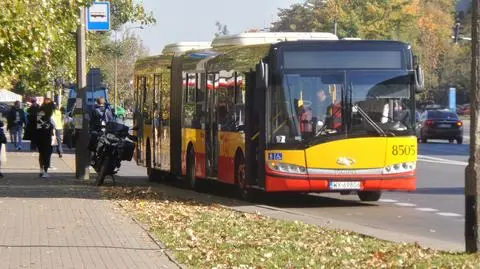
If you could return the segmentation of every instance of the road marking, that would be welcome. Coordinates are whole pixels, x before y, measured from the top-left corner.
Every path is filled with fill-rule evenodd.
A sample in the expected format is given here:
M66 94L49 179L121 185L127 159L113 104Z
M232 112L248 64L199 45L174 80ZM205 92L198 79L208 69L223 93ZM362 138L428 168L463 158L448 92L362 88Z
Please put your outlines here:
M455 162L443 162L432 160L428 160L420 159L417 161L421 162L430 163L443 164L456 166L460 166L464 167L468 165L468 163L464 162L466 163L461 162L463 163L457 162L459 163Z
M453 160L439 158L422 155L418 155L418 161L434 163L445 164L460 166L467 166L468 164L468 162L457 161Z
M439 210L431 208L416 208L416 210L424 212L438 212Z
M395 205L403 207L415 207L416 205L417 204L407 203L395 203Z
M454 213L442 212L438 212L440 213L435 213L438 215L448 217L462 217L462 215Z
M397 203L398 201L397 200L387 199L380 199L379 202L388 203Z

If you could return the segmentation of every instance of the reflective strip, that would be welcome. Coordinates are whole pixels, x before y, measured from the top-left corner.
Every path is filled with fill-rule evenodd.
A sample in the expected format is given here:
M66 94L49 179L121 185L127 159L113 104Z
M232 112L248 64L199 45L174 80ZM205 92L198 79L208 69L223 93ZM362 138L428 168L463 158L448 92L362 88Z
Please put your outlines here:
M363 169L320 169L311 168L307 169L309 174L312 175L346 175L344 176L353 175L382 175L383 173L383 168Z

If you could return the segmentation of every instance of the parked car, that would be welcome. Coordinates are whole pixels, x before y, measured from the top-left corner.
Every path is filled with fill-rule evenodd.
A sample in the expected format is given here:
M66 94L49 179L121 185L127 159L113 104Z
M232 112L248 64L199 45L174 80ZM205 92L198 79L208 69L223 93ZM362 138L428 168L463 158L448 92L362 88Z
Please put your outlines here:
M417 123L417 136L422 143L427 143L429 139L443 139L448 140L451 144L455 141L459 144L463 144L463 122L461 121L456 113L446 110L428 110L421 114L419 121Z
M461 108L457 109L457 113L460 115L470 115L471 110L470 108L470 104L466 104L461 106L459 107Z

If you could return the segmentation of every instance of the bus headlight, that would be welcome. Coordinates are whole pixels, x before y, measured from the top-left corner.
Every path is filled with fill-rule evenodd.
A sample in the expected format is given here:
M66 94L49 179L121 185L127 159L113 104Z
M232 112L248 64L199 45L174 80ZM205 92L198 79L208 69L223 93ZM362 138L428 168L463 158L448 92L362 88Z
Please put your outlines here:
M307 170L304 166L300 166L292 164L283 163L279 162L267 162L268 166L270 169L275 171L284 173L301 174L307 174Z
M414 171L416 168L416 162L407 162L403 163L386 166L383 170L383 174L395 174L409 172Z

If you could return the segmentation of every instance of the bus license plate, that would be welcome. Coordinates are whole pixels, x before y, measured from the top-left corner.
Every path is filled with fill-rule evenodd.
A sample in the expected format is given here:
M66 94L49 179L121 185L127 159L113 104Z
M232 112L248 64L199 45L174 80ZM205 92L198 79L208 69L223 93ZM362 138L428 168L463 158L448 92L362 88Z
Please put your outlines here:
M358 182L350 182L332 181L334 182L330 182L330 189L333 190L360 190L361 188L361 183L357 181Z

